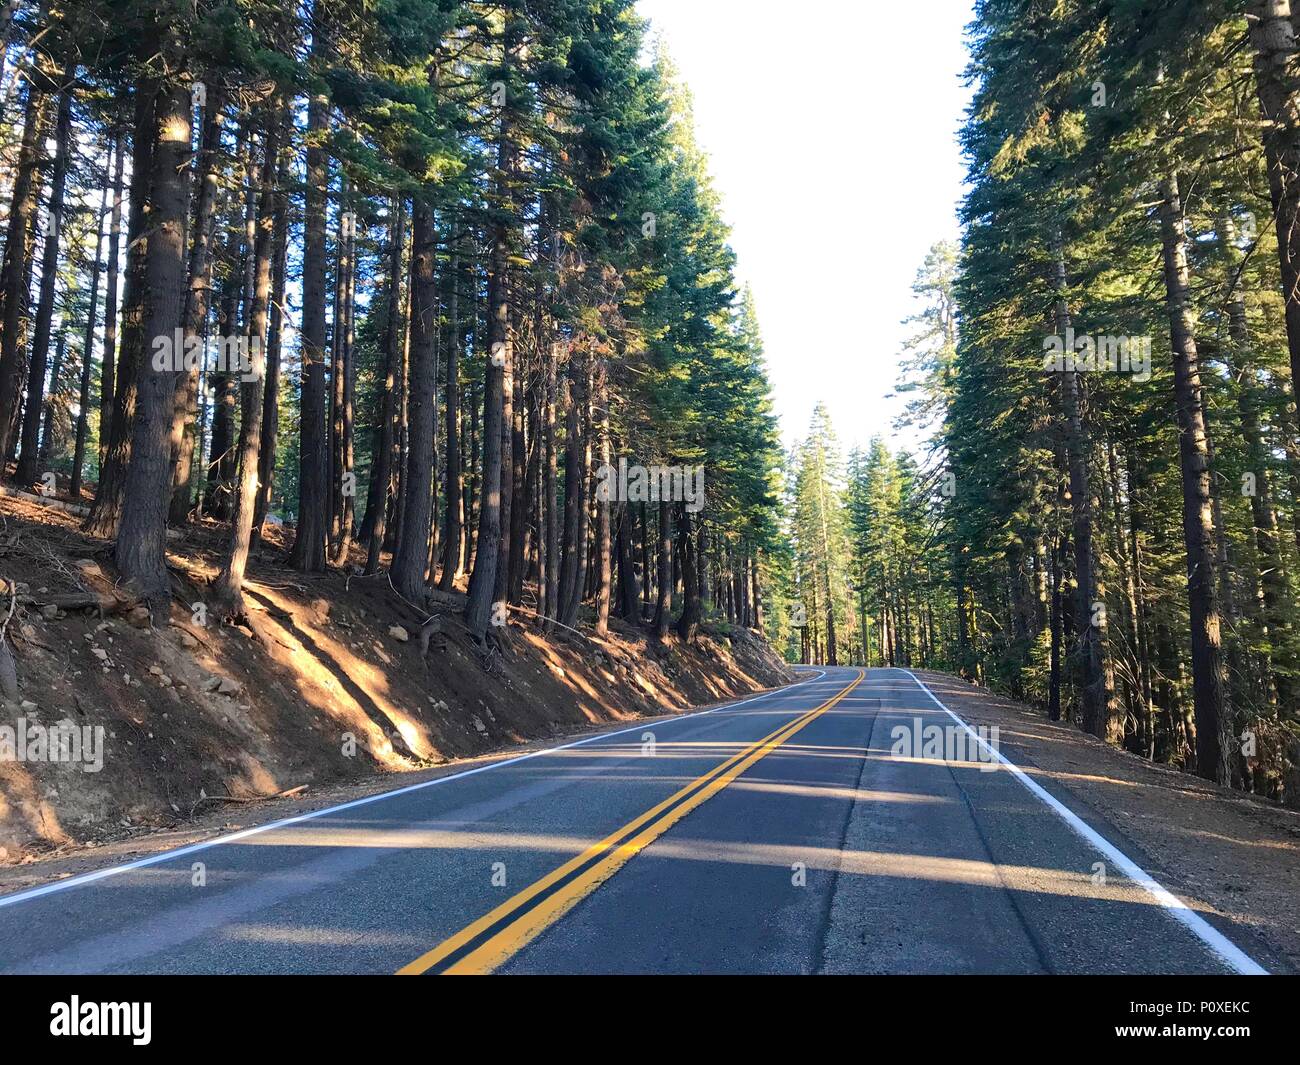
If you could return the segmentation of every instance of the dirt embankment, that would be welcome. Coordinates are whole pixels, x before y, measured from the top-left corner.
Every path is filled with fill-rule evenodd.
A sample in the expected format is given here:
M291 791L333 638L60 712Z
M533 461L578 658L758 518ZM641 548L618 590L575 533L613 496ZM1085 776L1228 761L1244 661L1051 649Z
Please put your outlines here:
M420 639L427 615L396 597L384 576L301 575L282 566L285 545L273 535L254 558L247 587L248 624L229 627L203 615L209 582L217 573L224 530L202 525L168 544L176 594L169 627L150 630L147 619L118 600L108 545L82 535L76 516L21 499L0 498L0 624L9 609L8 581L16 583L19 604L5 631L17 675L17 691L0 706L0 865L217 821L242 809L239 802L296 791L305 803L341 784L361 786L534 740L723 700L790 681L793 676L763 640L746 631L706 630L695 646L649 641L641 631L614 621L608 638L562 631L543 637L525 614L512 618L504 651L485 659L452 608L442 607L441 633Z
M1197 910L1218 912L1235 941L1272 971L1300 970L1300 813L1146 760L1110 746L1066 723L1052 723L1029 707L946 674L915 671L941 701L972 725L999 726L1001 752L1109 836L1150 874Z

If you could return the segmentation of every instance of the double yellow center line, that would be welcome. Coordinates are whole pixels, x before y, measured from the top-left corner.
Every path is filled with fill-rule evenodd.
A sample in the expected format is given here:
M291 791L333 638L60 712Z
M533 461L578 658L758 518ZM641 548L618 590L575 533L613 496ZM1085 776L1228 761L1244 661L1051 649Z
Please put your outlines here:
M633 820L518 893L431 950L398 970L398 975L489 973L507 960L606 881L641 850L771 752L845 698L866 675L860 672L854 681L830 699L750 745Z

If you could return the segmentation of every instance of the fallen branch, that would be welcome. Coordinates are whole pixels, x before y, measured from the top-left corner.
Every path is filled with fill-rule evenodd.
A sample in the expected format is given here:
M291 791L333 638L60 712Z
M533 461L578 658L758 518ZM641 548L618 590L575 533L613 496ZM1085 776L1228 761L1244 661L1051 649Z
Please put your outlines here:
M85 517L89 515L91 508L60 499L52 495L48 496L16 489L6 486L0 486L0 496L5 496L33 502L52 509L65 511L76 516Z
M241 803L251 803L293 797L300 794L308 789L308 785L303 784L273 795L249 797L237 797L228 795L200 796L191 807L191 818L199 804L204 801L215 801Z
M26 595L19 598L24 607L32 606L36 607L53 606L65 611L72 611L84 609L94 609L105 615L123 613L143 603L139 598L112 593L91 592L66 593L37 597Z

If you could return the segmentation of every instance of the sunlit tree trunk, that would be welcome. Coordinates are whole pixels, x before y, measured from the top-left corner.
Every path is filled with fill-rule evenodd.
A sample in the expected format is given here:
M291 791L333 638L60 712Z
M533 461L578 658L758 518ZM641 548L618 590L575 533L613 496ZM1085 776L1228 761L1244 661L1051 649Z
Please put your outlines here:
M196 187L188 271L189 281L186 297L183 328L186 337L204 337L209 308L209 295L212 284L212 230L219 189L219 155L225 97L222 87L214 85L207 97L202 140L196 166ZM197 417L200 368L197 364L181 378L175 399L173 437L179 439L175 462L169 521L176 526L187 522L191 507L191 480L196 438L195 423Z
M282 122L277 105L269 109L261 170L255 238L253 248L254 277L246 340L250 359L241 385L241 419L239 443L238 486L235 496L227 559L214 587L214 598L227 615L238 618L244 616L243 587L250 547L258 494L259 461L263 423L263 390L265 379L265 343L275 237L275 179Z

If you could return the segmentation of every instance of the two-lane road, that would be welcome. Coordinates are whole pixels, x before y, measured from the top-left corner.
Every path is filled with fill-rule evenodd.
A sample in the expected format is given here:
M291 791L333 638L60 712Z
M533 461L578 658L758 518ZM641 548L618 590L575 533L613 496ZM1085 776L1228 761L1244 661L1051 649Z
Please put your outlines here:
M1175 912L1107 840L1106 825L1080 826L1008 767L947 759L897 741L930 724L962 730L905 670L831 668L796 686L707 712L660 721L387 793L127 866L0 898L0 973L770 972L774 973L1249 972L1251 962L1201 919Z

